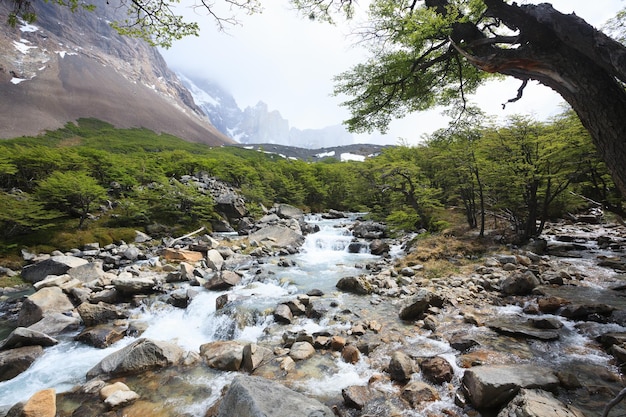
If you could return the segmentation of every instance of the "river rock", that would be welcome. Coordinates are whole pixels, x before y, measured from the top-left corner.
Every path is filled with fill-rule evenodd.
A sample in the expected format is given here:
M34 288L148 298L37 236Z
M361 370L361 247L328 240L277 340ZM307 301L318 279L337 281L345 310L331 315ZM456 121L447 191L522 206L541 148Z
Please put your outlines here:
M404 399L414 408L425 402L429 402L439 400L440 396L435 388L424 382L420 381L413 381L409 383L402 389L401 396Z
M448 361L441 357L434 357L423 360L420 364L420 369L425 379L438 384L445 382L450 382L452 379L454 374L454 370Z
M336 287L341 290L346 292L363 295L370 294L372 291L372 285L367 281L365 277L361 276L357 277L351 276L341 278L337 283Z
M538 279L533 272L529 271L524 272L515 272L508 276L503 278L500 283L500 287L503 294L508 295L525 295L530 294L535 287L537 287L540 283Z
M22 410L21 417L56 417L56 391L53 389L46 389L37 392L28 399L23 406Z
M45 278L44 279L33 284L33 287L37 290L45 287L49 287L56 286L61 288L65 284L66 284L72 280L71 276L68 274L61 275L50 275ZM77 284L80 285L80 282L76 280Z
M427 289L420 289L417 294L407 301L402 308L399 315L402 320L413 320L421 318L428 308L433 307L442 308L445 302L445 298Z
M200 346L200 355L208 366L215 369L226 371L237 371L241 368L243 360L243 352L246 345L245 343L238 341L217 341L204 344Z
M73 278L83 283L87 283L93 281L101 279L107 275L102 268L102 262L90 262L85 264L74 267L68 270L67 274Z
M43 354L43 348L38 345L36 346L27 346L8 350L0 352L0 382L3 381L9 380L20 374L29 368L34 361Z
M37 263L25 266L22 270L21 275L24 280L31 283L35 283L40 281L51 275L62 275L66 273L71 269L88 263L88 260L72 256L60 255L50 257L50 258Z
M183 350L175 344L170 342L158 341L142 338L119 350L109 355L103 359L87 373L87 378L102 377L111 377L129 374L136 374L151 369L168 366L179 363L183 355Z
M299 361L307 359L311 357L315 354L315 349L311 343L304 341L300 342L297 342L293 344L289 352L289 356L296 361Z
M275 212L280 218L287 219L292 219L301 220L304 218L304 214L302 210L298 208L291 205L285 204L278 204L275 208Z
M333 411L317 400L309 398L282 385L277 382L258 377L239 375L232 382L220 404L217 417L292 417L296 416L321 417L335 417Z
M277 322L287 324L291 324L293 320L293 315L291 309L285 304L279 304L275 309L273 313L274 318Z
M277 225L267 226L249 235L249 240L254 241L271 248L276 248L299 247L304 241L304 236L288 227Z
M76 330L80 327L81 323L80 318L60 313L51 313L45 315L42 319L28 327L29 329L43 333L49 336L56 336L63 333Z
M47 287L39 290L25 299L22 305L18 318L18 326L23 327L27 327L37 322L47 315L54 313L70 313L74 308L74 306L60 288L56 287Z
M390 247L388 243L380 239L375 239L370 243L369 247L370 253L373 255L381 256L386 254L390 252Z
M271 360L274 356L273 352L269 349L258 345L253 343L245 345L243 350L242 369L250 373L263 364Z
M402 383L404 383L408 381L413 373L414 369L414 365L413 361L409 356L404 353L400 351L397 351L392 354L390 361L388 365L387 370L392 380Z
M384 237L386 233L386 226L380 223L375 222L371 221L360 222L356 221L352 229L353 234L355 237L367 239L379 239Z
M100 349L108 347L120 340L125 336L126 328L125 326L119 326L106 324L102 324L94 327L87 328L75 337L75 340Z
M144 278L136 277L128 278L119 276L114 278L111 283L119 293L127 295L143 294L147 294L152 293L156 291L156 285L155 281L151 278Z
M224 259L222 255L217 249L212 249L207 252L206 259L207 267L215 271L220 271L224 264Z
M182 261L190 263L195 263L200 261L204 259L204 256L202 252L181 249L167 248L163 250L162 255L167 261Z
M99 393L100 397L110 409L120 407L128 404L139 398L139 395L133 391L125 384L119 381L115 383L106 385L100 389Z
M486 324L487 326L498 333L518 337L537 339L547 341L551 341L559 339L559 334L556 330L536 328L531 324L532 322L521 317L502 317L489 320Z
M85 302L77 307L77 311L86 326L92 326L109 322L109 321L122 318L127 318L129 315L114 305L101 302L94 304L87 302Z
M0 343L0 351L26 346L32 346L36 345L45 347L48 346L52 346L58 344L57 340L43 333L30 329L22 327L18 327L12 331L6 339Z
M240 283L242 279L240 275L233 271L227 270L223 270L212 275L205 284L204 287L209 290L216 291L221 291L226 290Z
M342 389L342 396L347 407L354 408L360 410L362 410L368 402L369 402L374 398L375 394L369 387L365 386L360 386L355 385Z
M592 316L601 316L608 317L615 309L615 308L606 304L600 303L591 303L587 304L570 304L564 307L558 314L571 320L590 321L598 321L596 320L592 320Z
M553 417L584 417L584 414L579 410L563 403L554 397L551 393L540 390L532 389L521 389L515 398L508 403L507 406L498 413L497 417L544 417L548 416Z
M463 377L463 389L474 407L480 409L501 407L509 401L523 388L538 388L548 390L555 390L559 384L559 380L550 368L529 365L517 364L515 365L487 365L474 367L466 370Z
M360 352L358 348L356 346L352 345L347 345L342 349L341 356L344 362L348 363L355 364L359 361L360 357Z

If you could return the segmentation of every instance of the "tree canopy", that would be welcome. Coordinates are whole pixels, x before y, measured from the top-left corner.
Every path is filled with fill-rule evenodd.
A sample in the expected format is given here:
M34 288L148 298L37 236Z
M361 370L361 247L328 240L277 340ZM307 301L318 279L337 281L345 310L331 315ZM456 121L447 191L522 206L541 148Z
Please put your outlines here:
M463 109L468 97L491 73L511 76L521 80L518 95L509 101L519 100L529 80L535 80L559 93L570 105L590 133L594 143L622 193L626 194L626 124L626 90L626 47L593 27L575 14L564 15L548 4L521 4L498 0L371 0L369 10L368 25L361 30L362 41L371 48L371 58L338 77L336 92L351 97L345 104L353 115L346 123L352 131L385 130L392 119L437 105L451 105ZM127 10L126 18L111 23L119 32L144 38L153 44L170 46L173 39L198 33L199 28L195 22L186 22L176 8L177 0L119 0ZM356 0L290 0L305 17L332 22L338 14L352 16L357 5ZM262 3L258 0L224 0L220 2L207 2L198 0L193 7L201 7L222 27L237 20L230 14L234 10L258 12ZM9 0L16 6L8 21L15 21L17 17L36 18L29 0ZM59 4L75 8L93 5L75 0L52 0Z

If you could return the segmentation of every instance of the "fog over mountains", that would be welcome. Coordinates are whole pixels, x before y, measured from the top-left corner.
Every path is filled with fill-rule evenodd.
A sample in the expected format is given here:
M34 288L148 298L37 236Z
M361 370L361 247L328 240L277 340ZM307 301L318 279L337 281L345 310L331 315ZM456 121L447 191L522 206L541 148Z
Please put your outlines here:
M320 129L299 129L295 127L290 127L288 120L284 119L278 110L270 110L265 102L260 101L253 107L248 106L244 110L240 109L232 95L215 82L207 78L188 75L179 72L178 76L191 93L197 106L206 114L213 125L221 132L242 144L264 143L291 146L313 149L354 144L353 136L341 125L330 126Z

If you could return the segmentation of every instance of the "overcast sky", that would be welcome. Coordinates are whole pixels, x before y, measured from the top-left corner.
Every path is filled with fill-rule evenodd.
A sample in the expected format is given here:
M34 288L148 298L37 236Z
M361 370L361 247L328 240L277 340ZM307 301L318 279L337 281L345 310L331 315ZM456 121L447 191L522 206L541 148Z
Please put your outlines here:
M190 17L194 17L202 24L200 38L190 37L175 42L172 48L161 52L171 68L215 80L233 95L240 108L255 105L259 100L267 103L270 110L278 110L291 126L301 129L318 128L339 124L349 116L348 111L340 105L342 98L332 96L334 76L349 69L367 56L365 51L355 45L356 39L350 35L350 24L333 26L300 18L286 0L264 0L262 14L238 16L242 25L227 28L227 33L218 31L210 17L186 12ZM488 113L501 117L514 114L530 114L542 120L561 111L562 99L551 90L531 81L525 91L522 100L509 104L504 111L500 105L516 95L520 81L510 78L503 81L493 82L480 89L472 100ZM424 135L447 125L448 119L441 115L440 109L410 116L392 124L388 133L383 137L379 134L356 136L357 142L369 142L397 144L400 138L409 143L417 143ZM550 0L554 7L565 14L573 12L598 28L624 6L623 0Z

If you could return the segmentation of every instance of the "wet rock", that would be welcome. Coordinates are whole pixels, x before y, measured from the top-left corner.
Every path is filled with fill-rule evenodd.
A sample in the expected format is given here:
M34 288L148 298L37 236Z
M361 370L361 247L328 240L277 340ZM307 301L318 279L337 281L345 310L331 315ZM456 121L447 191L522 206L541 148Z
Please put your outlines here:
M342 351L345 346L347 342L345 338L341 336L337 335L335 335L331 337L330 342L330 346L332 350L337 351Z
M416 295L411 298L405 303L400 312L400 318L403 320L413 320L421 318L426 311L431 307L435 307L442 308L446 300L441 296L431 291L424 289L420 289Z
M412 381L403 388L400 396L409 403L414 408L425 402L429 402L439 400L440 397L436 389L428 384L421 381Z
M540 283L532 271L527 271L523 273L519 272L514 273L500 281L500 287L503 294L508 295L526 295L531 293L533 289L539 285Z
M279 304L275 309L273 313L274 317L277 322L287 324L291 324L293 320L293 315L291 309L287 305L283 304Z
M91 369L87 374L87 378L102 377L110 377L129 374L136 374L151 369L168 366L179 363L183 355L183 350L174 343L161 341L156 341L142 338L119 350L107 356Z
M597 319L594 320L592 316L602 316L606 317L610 315L615 308L605 304L598 303L596 304L571 304L564 307L559 313L562 316L574 320L597 321Z
M26 346L34 346L36 345L44 347L51 346L58 344L57 340L43 333L30 329L22 327L15 328L4 341L0 342L0 350L6 350Z
M407 382L410 378L413 373L414 369L414 365L413 361L409 356L404 353L400 351L395 351L392 355L389 363L387 369L391 379L398 382L403 383Z
M354 242L350 242L350 243L347 248L349 253L365 253L369 251L369 246L366 242L360 241L356 241Z
M245 343L237 341L218 341L216 342L207 343L200 346L200 355L208 366L215 369L226 371L238 371L242 366Z
M269 349L258 345L253 343L251 343L244 346L242 357L242 369L247 372L251 373L258 367L274 358L273 352Z
M532 389L521 389L515 398L508 403L507 406L498 413L497 417L544 417L548 416L553 417L584 417L584 414L579 410L563 403L554 397L551 393L540 390Z
M341 356L344 362L354 364L358 362L360 358L360 354L359 350L356 346L352 345L346 345L343 349L341 353Z
M0 381L4 381L9 380L20 374L29 368L34 361L43 354L43 347L36 345L38 346L28 346L2 351L0 353Z
M306 312L306 316L315 319L319 319L323 317L329 310L329 306L327 302L322 300L313 300L307 305Z
M434 358L429 358L422 361L419 366L424 378L434 383L439 384L446 382L450 382L452 379L454 374L454 370L448 361L441 357L432 357Z
M388 243L379 239L376 239L371 242L369 246L370 252L373 255L381 256L390 252L390 247Z
M510 336L528 338L550 341L559 339L559 333L554 330L551 330L536 328L527 320L522 317L503 317L490 320L485 324L490 328L501 334L510 335Z
M382 224L371 221L359 222L357 221L353 226L352 231L354 236L359 238L370 239L379 239L385 236L386 232L386 226Z
M99 393L100 397L105 403L109 409L119 408L129 404L141 397L138 394L130 389L127 385L121 382L116 382L116 383L107 385L102 388Z
M546 313L553 313L562 307L571 303L566 298L550 296L552 297L544 297L537 300L538 307L541 312Z
M371 284L367 281L365 277L360 276L358 277L350 276L348 277L344 277L339 280L336 285L337 288L343 291L363 295L369 294L372 292L372 288Z
M264 378L240 375L234 379L221 402L217 417L263 417L267 416L278 417L308 416L323 417L336 417L330 409L318 401L307 397L299 393L289 389L278 383Z
M373 392L369 387L365 386L358 386L354 385L346 388L342 389L342 396L347 407L353 408L358 410L362 410L368 402L370 402L373 398L375 396Z
M181 288L181 289L175 291L170 294L167 303L175 307L184 309L188 306L192 298L190 294L188 289Z
M555 374L548 368L529 365L517 364L515 365L487 365L474 367L466 370L463 377L463 389L474 407L480 409L501 407L509 401L523 388L536 388L554 391L558 387L559 381Z
M480 344L475 340L469 336L460 333L456 333L451 336L448 342L452 348L458 350L463 353L467 352L471 348Z
M88 260L72 256L60 255L50 257L50 258L37 263L25 266L22 270L21 275L24 280L31 283L35 283L40 281L51 275L62 275L67 273L72 268L87 264Z
M33 394L24 404L22 410L21 417L56 417L56 391L53 389L45 389Z
M80 334L75 337L76 340L91 346L102 349L110 346L120 340L125 336L126 328L125 326L120 326L104 324L103 324L83 330Z
M30 296L23 302L18 319L18 326L23 327L27 327L41 320L44 316L56 313L69 313L73 310L74 306L60 288L56 287L47 287L39 290Z
M97 304L93 304L86 302L78 306L77 311L86 326L93 326L106 323L112 320L128 317L128 313L124 312L118 307L114 305L101 302Z
M293 344L290 350L289 356L296 361L299 361L307 359L311 357L315 354L315 349L310 342L297 342Z
M140 278L138 277L128 278L120 276L115 278L111 282L112 284L119 293L126 295L144 294L148 294L152 293L156 291L156 284L154 280L150 278Z
M533 327L538 329L542 329L557 330L563 327L563 323L558 318L548 317L542 317L540 318L534 318L529 320Z
M226 290L240 283L241 281L241 276L235 272L229 270L225 270L216 273L212 275L205 284L204 287L209 290L216 291L221 291Z

